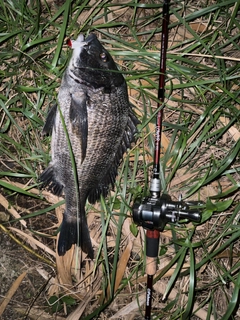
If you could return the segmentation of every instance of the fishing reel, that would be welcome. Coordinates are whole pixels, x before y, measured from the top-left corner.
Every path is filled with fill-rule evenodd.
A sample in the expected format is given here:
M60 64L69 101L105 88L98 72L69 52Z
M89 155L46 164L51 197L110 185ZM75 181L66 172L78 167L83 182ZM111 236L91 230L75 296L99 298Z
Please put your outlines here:
M136 224L148 230L154 230L163 231L167 223L176 223L180 220L185 219L195 222L201 222L201 214L198 208L201 204L201 202L194 201L190 202L183 202L180 195L179 201L173 201L169 195L163 194L160 196L158 192L151 192L151 197L145 198L141 202L136 202L133 206L133 219Z

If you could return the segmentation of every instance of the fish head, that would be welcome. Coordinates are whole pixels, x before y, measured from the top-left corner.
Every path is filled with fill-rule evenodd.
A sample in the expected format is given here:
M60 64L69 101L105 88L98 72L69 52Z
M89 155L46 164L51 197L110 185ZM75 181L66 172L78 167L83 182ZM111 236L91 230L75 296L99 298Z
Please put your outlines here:
M71 72L73 72L76 79L81 83L86 83L92 87L97 88L104 87L105 89L109 89L123 85L125 81L122 75L119 71L113 59L110 54L102 45L97 38L95 34L91 33L84 41L83 35L79 35L76 41L70 40L70 45L73 49L73 53L70 65Z

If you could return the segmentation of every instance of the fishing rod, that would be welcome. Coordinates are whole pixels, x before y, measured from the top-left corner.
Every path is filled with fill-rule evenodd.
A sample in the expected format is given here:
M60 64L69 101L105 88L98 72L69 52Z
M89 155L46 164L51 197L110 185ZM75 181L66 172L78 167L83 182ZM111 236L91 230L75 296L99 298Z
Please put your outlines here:
M160 232L163 231L167 223L176 223L180 219L187 219L196 222L200 222L201 218L200 212L192 207L200 204L197 202L183 202L180 197L179 201L172 201L170 196L166 194L161 194L160 167L160 157L161 143L162 125L165 91L166 57L168 38L169 14L170 4L170 0L164 0L163 7L162 32L161 39L160 64L160 69L158 93L158 101L157 105L158 111L156 119L155 137L154 154L152 176L150 183L150 197L144 198L139 204L138 200L133 206L133 219L136 224L146 229L146 270L147 278L146 299L145 320L151 320L151 311L153 284L153 277L157 269L157 262L159 247L159 242Z

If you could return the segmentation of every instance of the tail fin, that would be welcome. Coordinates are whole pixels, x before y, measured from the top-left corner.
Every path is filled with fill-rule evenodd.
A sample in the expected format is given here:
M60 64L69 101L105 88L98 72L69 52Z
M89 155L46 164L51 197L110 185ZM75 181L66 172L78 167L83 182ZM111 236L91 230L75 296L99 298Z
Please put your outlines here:
M79 225L77 225L77 222L75 218L71 220L71 216L69 220L69 216L65 213L64 214L63 219L60 231L60 234L58 242L58 252L59 256L63 256L71 247L74 243L81 247L84 252L87 253L90 258L93 259L94 255L93 249L88 228L86 219L85 214L81 216Z

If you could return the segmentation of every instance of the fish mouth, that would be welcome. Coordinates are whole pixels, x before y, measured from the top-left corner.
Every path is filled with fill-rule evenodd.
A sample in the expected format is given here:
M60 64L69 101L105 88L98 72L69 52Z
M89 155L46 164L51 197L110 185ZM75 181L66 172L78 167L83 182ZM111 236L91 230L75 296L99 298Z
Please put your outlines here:
M83 49L85 49L87 51L88 55L93 55L96 49L96 42L95 42L97 39L96 35L92 33L93 34L89 34L85 40L83 44Z
M89 43L93 41L93 40L97 40L97 38L95 34L94 33L90 33L85 40L86 43Z
M94 33L90 33L86 38L84 41L84 35L82 34L80 34L76 40L72 40L71 43L71 47L76 50L76 55L81 53L84 49L89 56L94 56L97 52L101 50L101 46L97 39L96 35Z
M84 35L82 34L80 34L76 40L71 40L71 46L73 49L78 48L84 48L92 46L98 46L98 41L96 35L94 33L90 33L86 38L84 41Z

